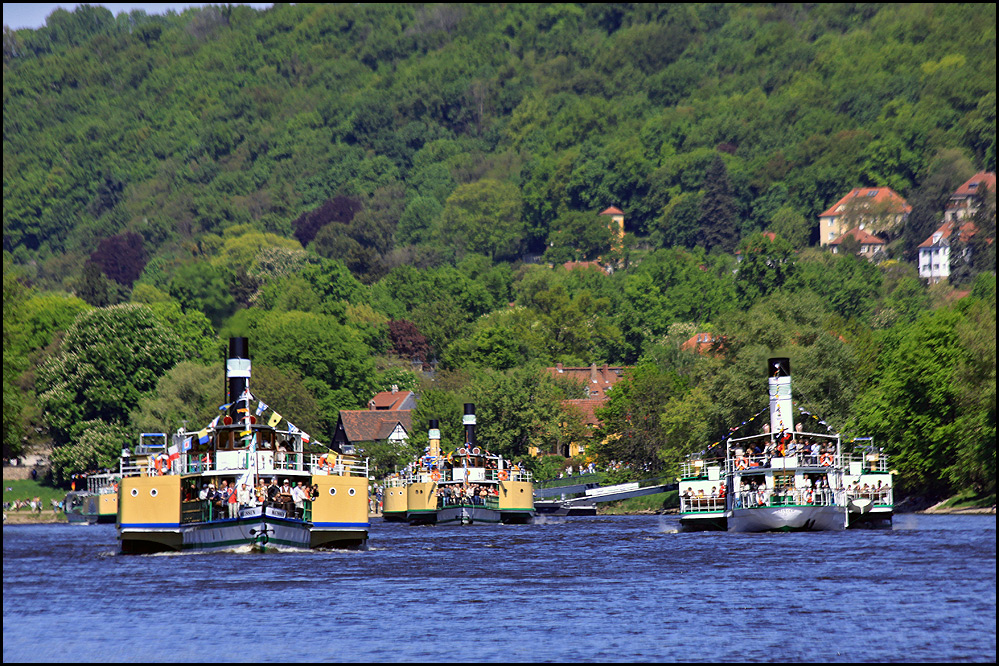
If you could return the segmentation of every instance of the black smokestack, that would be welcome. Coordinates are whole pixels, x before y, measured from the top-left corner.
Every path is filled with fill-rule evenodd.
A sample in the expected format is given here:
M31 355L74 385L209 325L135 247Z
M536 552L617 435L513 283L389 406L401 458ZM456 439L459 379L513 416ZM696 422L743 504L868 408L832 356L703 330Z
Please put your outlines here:
M470 449L475 447L475 427L476 423L475 412L475 407L473 403L464 403L464 410L463 423L465 430L465 442L466 448Z

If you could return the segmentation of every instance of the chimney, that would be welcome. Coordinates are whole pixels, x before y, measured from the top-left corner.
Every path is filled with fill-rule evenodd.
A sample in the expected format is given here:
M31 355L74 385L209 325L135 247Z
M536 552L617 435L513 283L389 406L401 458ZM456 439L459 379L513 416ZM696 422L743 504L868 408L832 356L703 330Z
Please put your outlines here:
M236 410L240 407L236 402L248 388L248 383L251 373L251 362L249 357L248 338L241 337L239 338L230 338L226 367L227 393L225 397L225 404L231 404L229 415L235 420L239 417Z
M790 368L789 358L770 358L767 366L768 382L768 391L770 399L770 433L777 435L783 432L794 432Z
M465 447L470 450L475 447L475 428L476 422L475 411L475 407L473 403L464 403L464 410L463 423L465 431Z

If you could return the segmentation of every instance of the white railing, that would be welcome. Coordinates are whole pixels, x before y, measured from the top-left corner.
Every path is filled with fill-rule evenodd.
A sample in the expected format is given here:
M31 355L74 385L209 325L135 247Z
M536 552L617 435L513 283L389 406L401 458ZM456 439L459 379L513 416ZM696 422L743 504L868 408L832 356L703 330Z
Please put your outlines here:
M120 476L154 476L162 474L197 474L209 472L243 472L254 469L260 475L283 471L305 472L316 475L332 474L344 476L368 476L369 460L333 454L286 453L266 451L253 453L246 451L220 451L215 453L183 454L174 462L162 462L155 458L127 457L120 460Z
M847 490L847 496L849 500L863 499L870 500L871 504L877 506L893 506L893 491L892 487L883 487L867 490Z
M726 509L726 501L724 497L705 497L701 496L687 497L681 496L680 501L680 513L716 512L723 511Z
M829 453L816 456L810 453L781 456L753 455L747 454L740 456L734 456L726 461L726 472L730 474L735 472L758 468L777 469L786 469L809 468L818 469L841 468L843 462L842 457Z
M854 453L846 456L846 462L850 465L851 469L859 464L861 473L876 472L887 473L889 470L889 463L888 456L882 453Z
M741 491L735 494L735 508L763 508L805 506L842 506L846 504L845 490L836 491L828 488L812 489L785 489L777 491L768 488L764 490L751 490Z

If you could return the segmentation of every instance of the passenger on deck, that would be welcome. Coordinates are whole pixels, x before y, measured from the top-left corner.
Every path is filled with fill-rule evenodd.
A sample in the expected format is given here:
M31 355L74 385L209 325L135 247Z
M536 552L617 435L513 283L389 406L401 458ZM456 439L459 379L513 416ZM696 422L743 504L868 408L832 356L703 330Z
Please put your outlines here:
M292 487L291 494L292 500L295 506L296 515L301 518L304 514L304 502L306 498L306 490L302 481L298 481L296 486Z
M252 505L254 497L252 490L247 483L243 482L240 486L237 492L237 504L241 507L247 507Z
M270 484L267 487L267 499L272 502L277 501L278 497L280 493L280 488L278 485L276 477L272 477Z

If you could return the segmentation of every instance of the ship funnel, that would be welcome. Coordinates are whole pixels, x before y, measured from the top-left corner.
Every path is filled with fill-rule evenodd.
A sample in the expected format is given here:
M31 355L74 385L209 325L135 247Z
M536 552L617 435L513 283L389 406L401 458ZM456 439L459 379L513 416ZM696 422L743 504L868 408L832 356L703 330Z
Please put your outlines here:
M789 358L770 358L767 366L770 418L770 432L775 436L783 432L794 432L790 366Z
M463 422L465 433L465 447L470 451L476 446L475 438L475 428L476 422L475 411L475 407L473 403L464 403L464 409Z
M232 404L229 410L229 415L235 415L238 407L235 403L247 389L251 372L251 362L249 356L248 338L242 337L238 338L230 338L226 363L226 389L225 404Z
M435 459L440 456L440 437L439 421L436 419L430 419L429 424L428 436L429 442L429 455Z

